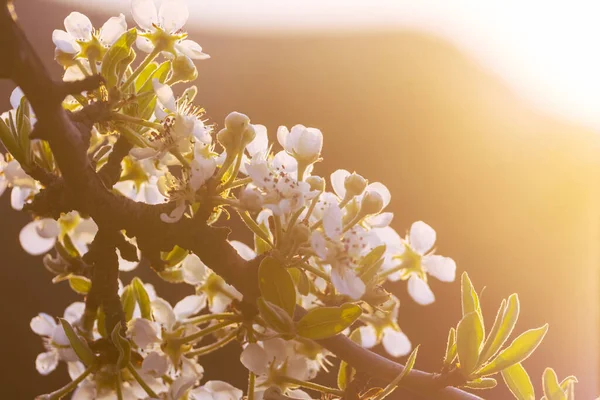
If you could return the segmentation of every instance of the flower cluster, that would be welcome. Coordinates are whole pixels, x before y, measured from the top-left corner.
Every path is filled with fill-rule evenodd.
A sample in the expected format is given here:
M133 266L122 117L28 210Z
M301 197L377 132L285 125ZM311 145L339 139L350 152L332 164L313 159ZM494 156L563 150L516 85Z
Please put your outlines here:
M383 289L386 281L406 280L408 293L418 305L429 305L436 299L428 283L431 276L443 282L455 281L456 263L450 258L435 254L436 231L423 221L414 222L403 239L392 227L391 194L383 183L370 181L358 173L340 169L328 177L319 175L317 165L322 160L323 134L319 129L298 124L290 128L282 126L270 136L265 126L253 123L247 115L233 111L220 129L206 118L204 109L194 104L197 87L181 87L198 76L194 61L209 58L182 28L189 16L183 0L164 0L157 11L153 0L132 0L132 15L138 26L129 29L124 16L112 17L97 30L85 15L75 12L64 18L65 30L53 31L56 61L65 68L63 78L66 82L100 74L105 84L101 88L65 99L64 108L76 112L102 101L111 117L93 126L88 153L91 165L98 170L108 163L118 141L126 140L131 149L122 160L119 181L108 188L116 194L148 205L161 205L162 224L183 224L201 215L210 226L233 215L239 217L253 237L252 243L228 242L245 261L260 257L258 313L248 315L242 294L203 262L198 256L177 246L160 255L164 264L156 274L166 281L186 284L194 292L173 305L156 294L153 286L135 277L125 284L120 281L118 290L127 326L109 326L103 308L91 310L83 301L70 305L59 322L43 312L31 320L31 329L42 337L45 350L36 360L37 370L44 375L53 371L61 361L66 363L73 381L60 391L61 395L73 391L73 398L240 400L244 392L223 381L205 381L201 357L234 342L242 349L240 361L249 371L248 399L261 399L270 390L294 399L311 398L306 389L340 396L347 369L340 365L340 389L326 388L311 381L330 366L332 355L318 344L318 340L342 333L367 349L380 345L391 358L409 355L413 345L398 323L400 300ZM33 255L44 255L44 265L56 275L53 282L68 281L75 293L90 295L92 274L86 261L99 228L89 216L73 211L54 217L37 217L22 229L19 239L24 250ZM31 176L40 170L51 177L60 175L47 142L28 138L37 119L18 87L11 97L12 110L1 115L0 137L9 153L0 156L0 194L10 188L12 205L17 210L28 208L45 185ZM139 264L130 253L140 253L134 237L118 248L119 270L132 272ZM135 64L136 48L144 58ZM298 320L298 306L305 315Z

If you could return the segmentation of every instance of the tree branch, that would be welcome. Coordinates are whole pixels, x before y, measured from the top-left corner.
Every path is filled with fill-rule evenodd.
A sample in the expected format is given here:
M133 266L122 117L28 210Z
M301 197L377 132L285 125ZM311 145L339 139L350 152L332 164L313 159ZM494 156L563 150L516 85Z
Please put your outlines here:
M109 190L115 181L116 172L99 175L91 165L86 153L88 132L82 131L81 124L77 125L62 107L63 96L77 88L93 89L90 83L98 84L100 79L66 87L62 82L53 82L36 53L13 17L12 3L5 1L0 11L0 50L4 56L0 65L0 76L10 78L22 89L33 108L37 118L36 130L49 143L62 176L57 182L51 182L46 190L52 190L53 185L61 185L69 200L59 206L77 210L92 217L99 227L99 233L125 230L130 237L136 237L140 251L151 254L170 250L177 244L196 253L207 265L242 293L245 301L253 304L259 294L257 275L259 258L246 263L227 242L228 229L207 226L205 222L197 219L183 219L174 225L161 222L160 214L168 211L175 205L169 204L153 206L134 202ZM318 342L323 346L358 370L391 382L403 370L404 366L380 356L355 344L342 334ZM403 380L403 386L426 398L449 399L479 399L479 397L452 387L443 388L450 382L442 381L440 375L414 370ZM119 145L115 159L111 164L116 163L126 146ZM115 247L106 246L111 258ZM105 278L113 275L106 273Z

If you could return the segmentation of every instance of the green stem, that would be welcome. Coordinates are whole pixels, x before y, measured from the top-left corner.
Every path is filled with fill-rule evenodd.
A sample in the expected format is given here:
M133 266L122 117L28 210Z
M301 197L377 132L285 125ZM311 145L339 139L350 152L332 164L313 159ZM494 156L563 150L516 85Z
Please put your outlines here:
M89 65L90 63L90 68L92 75L98 75L98 73L96 61L95 57L88 57Z
M122 91L125 91L128 87L138 76L158 55L162 49L156 46L153 50L131 74L122 85Z
M242 154L238 154L233 170L230 177L228 179L224 184L224 186L226 186L232 183L238 175L241 164L241 163L243 156Z
M402 263L394 267L380 273L377 275L381 278L385 278L392 274L405 268L405 267Z
M127 364L127 368L129 371L140 385L151 398L158 398L158 396L147 384L138 373L135 369L131 363Z
M313 198L309 207L306 215L303 221L308 224L309 219L313 212L319 200L320 196L320 195L322 192L318 195Z
M275 229L274 236L274 243L276 247L281 246L281 242L283 239L283 233L281 224L281 220L280 216L276 215L273 215L274 225Z
M242 210L242 206L239 200L227 198L224 198L219 196L210 197L213 204L217 205L222 204L231 206Z
M149 142L145 138L135 131L129 127L125 125L119 125L119 130L132 145L139 147L150 147Z
M111 119L136 124L142 126L148 127L156 130L160 132L164 132L164 126L161 124L153 122L143 119L116 112L111 112Z
M247 400L254 400L256 377L254 373L250 371L249 372L248 385L248 389Z
M226 158L217 175L217 180L221 180L224 175L233 163L236 157L236 155L234 154L230 154L228 151Z
M206 346L195 349L185 354L189 358L196 356L200 356L208 354L220 349L225 346L236 338L238 334L238 330L235 330L219 341Z
M215 319L224 320L232 320L237 316L233 313L221 313L219 314L209 314L203 315L188 319L183 322L184 325L196 325L211 321Z
M175 346L195 342L203 337L213 333L230 325L237 323L237 321L223 321L223 322L186 336L179 338L173 340Z
M301 265L303 269L312 273L315 275L320 277L329 282L330 278L325 272L318 269L314 267L307 263L304 263Z
M281 377L278 379L282 382L300 386L304 388L324 393L332 394L336 396L343 397L345 392L337 389L318 384L313 382L308 382L289 377Z
M240 179L227 184L223 184L221 185L217 188L217 192L219 193L245 185L252 182L252 178L248 177L242 179Z
M81 61L81 59L77 58L76 60L75 58L75 63L79 69L86 77L90 76L90 74L86 67L85 67Z
M60 399L75 389L78 385L80 383L90 374L95 370L96 366L95 364L90 364L82 374L72 381L60 389L56 391L51 393L48 398L50 400L58 400Z
M170 151L170 153L174 155L180 162L184 167L189 169L190 168L190 164L189 163L181 153L178 149L175 149Z
M244 222L250 230L264 241L270 248L274 248L274 246L270 239L266 234L254 220L247 211L243 212L238 211L238 213Z
M116 390L117 396L117 400L123 400L122 385L122 380L120 372L117 375Z

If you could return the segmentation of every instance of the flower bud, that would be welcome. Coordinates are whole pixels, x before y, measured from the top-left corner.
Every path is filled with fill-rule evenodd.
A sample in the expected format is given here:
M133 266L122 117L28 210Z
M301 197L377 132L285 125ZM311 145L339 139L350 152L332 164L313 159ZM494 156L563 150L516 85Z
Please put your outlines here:
M225 119L225 127L229 130L236 132L243 132L248 126L250 121L249 117L244 114L236 112L231 112Z
M295 125L288 134L282 131L281 138L285 150L291 155L300 160L311 163L316 161L319 157L323 146L323 136L320 130L315 128L308 128L302 125Z
M253 125L249 124L242 134L241 144L241 148L245 148L249 143L253 141L256 135L255 129Z
M172 62L172 76L170 79L170 83L181 82L189 82L194 80L197 78L198 74L197 68L190 58L186 56L177 56Z
M344 181L344 186L346 190L346 196L351 198L358 195L362 194L365 189L367 185L367 180L360 175L355 173L353 173L346 177Z
M307 225L303 224L298 224L293 227L292 234L292 236L293 240L297 243L304 243L308 241L310 237L311 233L310 229Z
M257 190L249 188L245 188L241 191L240 198L240 202L243 208L251 212L259 212L262 208L263 203L263 199L261 195Z
M311 176L305 179L305 181L310 185L310 190L312 191L316 191L323 192L325 189L325 180L322 178L318 176Z
M363 215L378 214L383 208L383 200L382 196L378 193L374 191L367 191L364 195L363 200L362 198L360 213Z
M236 134L227 128L223 128L216 135L217 139L222 146L229 152L233 150L236 145Z

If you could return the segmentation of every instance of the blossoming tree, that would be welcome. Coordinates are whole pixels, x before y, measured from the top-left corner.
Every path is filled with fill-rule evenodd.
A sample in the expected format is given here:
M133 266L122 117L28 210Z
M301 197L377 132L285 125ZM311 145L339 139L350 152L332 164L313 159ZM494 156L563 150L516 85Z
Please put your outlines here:
M450 331L442 366L433 374L414 369L418 349L397 324L399 300L384 289L386 280L406 280L408 293L421 306L436 300L427 282L432 277L444 282L455 281L456 265L452 259L435 253L436 231L421 220L413 223L404 239L391 226L393 214L385 210L392 196L384 185L340 168L328 178L317 175L324 135L318 129L299 125L277 129L277 143L270 143L265 126L252 123L248 116L232 111L218 131L194 102L197 88L188 84L198 76L194 61L210 58L182 29L189 15L184 1L165 0L158 10L152 0L132 0L132 15L138 27L129 28L124 15L108 19L97 31L86 16L75 11L64 19L65 30L54 30L55 60L65 68L61 82L50 78L18 25L13 3L3 0L0 18L0 76L18 84L11 97L12 108L0 118L0 138L7 152L0 156L0 194L9 188L13 209L30 212L34 220L22 228L19 238L25 252L44 256L44 266L54 274L53 282L66 281L83 300L67 306L62 319L42 313L32 319L30 328L41 337L46 350L35 359L38 373L49 374L62 362L67 363L72 382L38 399L58 399L71 394L73 399L308 399L315 398L361 400L400 396L408 391L419 398L477 399L470 391L494 388L500 375L517 399L536 399L533 386L521 362L532 354L547 332L547 326L526 331L507 344L519 315L519 299L515 293L501 303L495 320L486 330L477 293L466 273L461 276L463 318ZM240 361L248 370L248 387L237 388L224 381L204 381L202 357L233 342L242 348ZM137 277L122 283L118 273L150 266L162 280L190 284L196 291L173 306ZM574 399L574 376L560 381L549 367L542 376L545 400ZM251 244L228 240L229 230L217 223L236 213L255 237ZM337 368L338 387L327 387L314 382L319 372ZM368 350L380 342L389 355L388 359ZM403 365L392 360L407 356Z

